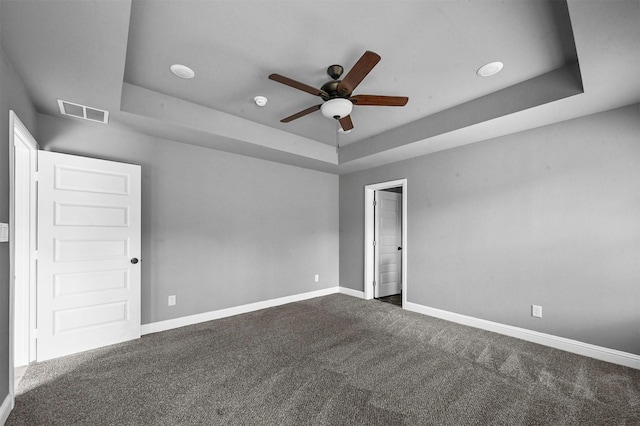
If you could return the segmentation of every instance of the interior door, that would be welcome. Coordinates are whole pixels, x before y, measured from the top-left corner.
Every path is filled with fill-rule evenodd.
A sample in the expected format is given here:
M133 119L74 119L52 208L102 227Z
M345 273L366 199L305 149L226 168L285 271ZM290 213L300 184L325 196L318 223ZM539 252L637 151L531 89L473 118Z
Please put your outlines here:
M378 190L375 194L375 217L376 263L377 267L376 278L375 297L383 297L401 293L402 285L401 280L402 254L401 250L402 240L402 194L388 191Z
M140 337L140 277L141 203L140 166L43 151L38 151L38 158L37 344L37 360L41 361Z

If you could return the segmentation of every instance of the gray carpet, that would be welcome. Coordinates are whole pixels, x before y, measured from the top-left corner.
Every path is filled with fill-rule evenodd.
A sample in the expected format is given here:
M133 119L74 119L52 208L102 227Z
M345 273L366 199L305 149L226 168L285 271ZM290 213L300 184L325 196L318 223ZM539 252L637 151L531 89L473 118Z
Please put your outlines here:
M603 425L640 424L640 371L627 368L409 312L392 305L336 294L142 337L141 339L31 366L22 380L8 425L418 425L539 425Z

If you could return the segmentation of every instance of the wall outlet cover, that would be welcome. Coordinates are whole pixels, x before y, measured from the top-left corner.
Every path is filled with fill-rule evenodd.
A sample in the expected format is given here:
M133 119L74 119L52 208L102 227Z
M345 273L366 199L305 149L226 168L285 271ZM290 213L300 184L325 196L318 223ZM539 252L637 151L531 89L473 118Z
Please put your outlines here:
M8 223L0 223L0 242L8 242L9 240L9 230Z
M536 305L531 305L531 315L534 317L541 318L542 316L542 306Z

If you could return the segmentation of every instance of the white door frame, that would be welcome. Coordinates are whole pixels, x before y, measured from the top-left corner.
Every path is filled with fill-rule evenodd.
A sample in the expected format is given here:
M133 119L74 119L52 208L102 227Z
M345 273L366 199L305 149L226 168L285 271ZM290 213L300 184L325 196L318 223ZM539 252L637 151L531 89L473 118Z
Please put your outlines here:
M375 264L374 235L375 222L374 217L374 195L376 190L389 189L389 188L402 187L402 251L401 259L402 267L401 273L402 287L402 305L406 307L407 289L407 201L408 197L407 186L407 178L397 180L368 185L365 186L365 232L364 251L365 255L364 264L364 298L368 300L374 297Z
M34 173L36 169L38 145L26 127L12 110L9 110L9 156L10 178L9 240L10 248L10 301L9 324L9 391L13 402L14 388L15 324L17 320L27 324L29 348L28 358L29 363L35 361L35 338L34 334L35 322L35 260L36 238L36 185ZM15 219L17 214L24 215L23 206L16 206L16 198L15 177L17 167L25 167L26 164L15 164L15 143L20 143L30 151L29 166L30 185L29 212L29 240L30 250L28 262L30 270L29 279L28 310L20 309L16 312L15 300L16 292L15 284L16 268L16 259L15 246L16 240Z

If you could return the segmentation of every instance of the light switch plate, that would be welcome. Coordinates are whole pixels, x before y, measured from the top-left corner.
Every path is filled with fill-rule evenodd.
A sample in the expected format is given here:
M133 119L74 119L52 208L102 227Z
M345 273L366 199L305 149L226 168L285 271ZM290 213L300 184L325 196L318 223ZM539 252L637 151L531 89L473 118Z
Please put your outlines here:
M0 242L8 242L9 240L9 230L8 223L0 223Z

